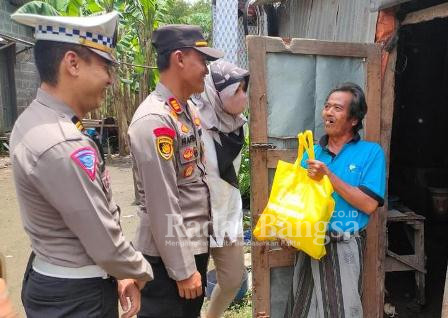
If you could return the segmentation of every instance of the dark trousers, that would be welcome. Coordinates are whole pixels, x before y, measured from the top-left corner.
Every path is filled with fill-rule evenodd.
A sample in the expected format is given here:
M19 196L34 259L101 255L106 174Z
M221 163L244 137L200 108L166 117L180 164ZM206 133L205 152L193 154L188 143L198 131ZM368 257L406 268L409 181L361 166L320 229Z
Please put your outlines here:
M100 278L74 279L56 278L42 275L29 268L25 274L22 289L22 300L26 314L28 318L94 318L118 318L118 304L117 281L113 278L104 279Z
M147 283L145 287L141 290L142 296L142 305L138 317L141 318L195 318L200 317L201 308L203 304L206 284L206 277L209 253L195 256L197 271L201 274L203 295L192 300L188 300L179 296L176 281L170 278L160 257L144 256L152 266L154 276L154 280Z

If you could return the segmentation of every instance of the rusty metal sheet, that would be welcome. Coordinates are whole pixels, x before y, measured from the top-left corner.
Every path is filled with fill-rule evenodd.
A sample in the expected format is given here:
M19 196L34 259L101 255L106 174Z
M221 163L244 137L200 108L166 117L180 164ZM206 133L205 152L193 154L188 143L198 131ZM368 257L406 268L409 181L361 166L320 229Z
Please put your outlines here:
M370 0L370 10L373 11L380 11L378 10L389 8L400 4L403 3L411 1L412 0Z
M378 12L370 12L370 0L302 0L298 1L288 0L281 3L278 8L279 16L279 36L289 38L306 38L333 41L351 42L360 43L374 43Z

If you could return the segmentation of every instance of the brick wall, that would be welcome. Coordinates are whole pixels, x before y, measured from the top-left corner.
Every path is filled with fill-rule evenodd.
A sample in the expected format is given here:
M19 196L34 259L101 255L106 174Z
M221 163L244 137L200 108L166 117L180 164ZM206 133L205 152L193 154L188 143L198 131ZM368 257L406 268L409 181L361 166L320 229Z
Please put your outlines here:
M39 78L34 63L34 59L31 49L16 55L15 74L17 109L19 115L29 104L34 99L39 83ZM10 14L14 12L18 7L13 5L7 0L0 0L0 33L15 37L24 40L31 42L34 42L32 29L14 22L10 18ZM25 47L23 45L17 44L17 51Z

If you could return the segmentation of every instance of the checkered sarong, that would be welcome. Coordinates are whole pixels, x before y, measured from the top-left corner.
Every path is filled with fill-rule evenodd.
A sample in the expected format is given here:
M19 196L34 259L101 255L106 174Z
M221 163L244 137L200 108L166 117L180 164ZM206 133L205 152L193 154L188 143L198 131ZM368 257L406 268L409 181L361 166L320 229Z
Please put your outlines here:
M357 235L338 242L333 241L326 245L327 254L319 261L312 259L303 252L297 253L294 268L293 280L284 318L362 318L363 314L361 301L362 289L362 275L363 257L365 245L365 235Z

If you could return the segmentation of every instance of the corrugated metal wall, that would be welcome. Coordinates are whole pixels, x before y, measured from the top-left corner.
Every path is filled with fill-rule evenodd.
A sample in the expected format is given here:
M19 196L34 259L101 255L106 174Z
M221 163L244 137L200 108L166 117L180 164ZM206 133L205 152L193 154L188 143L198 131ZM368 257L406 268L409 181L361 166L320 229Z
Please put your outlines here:
M377 18L378 12L369 12L370 6L370 0L285 0L279 6L279 36L289 38L306 38L333 41L352 42L373 43L375 35Z

